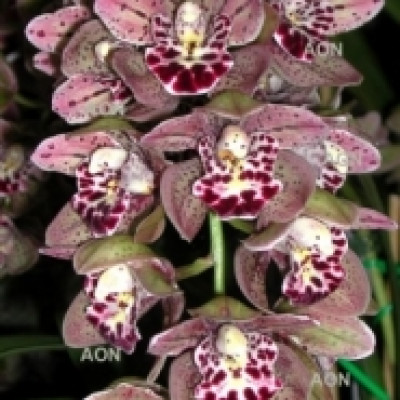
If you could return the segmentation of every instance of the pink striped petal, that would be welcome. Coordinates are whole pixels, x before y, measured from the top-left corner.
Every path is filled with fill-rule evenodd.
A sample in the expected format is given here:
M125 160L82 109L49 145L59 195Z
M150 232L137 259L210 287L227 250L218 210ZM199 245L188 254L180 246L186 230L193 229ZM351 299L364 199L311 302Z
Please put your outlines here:
M52 109L70 124L77 124L87 122L99 116L124 115L126 103L131 99L131 94L121 81L113 76L109 75L100 75L87 73L74 75L56 89L53 95L52 104Z
M118 146L118 142L105 132L100 131L98 132L89 132L81 134L73 133L56 135L45 140L40 143L31 156L31 161L41 169L49 172L54 171L74 176L76 168L97 148L107 146L109 147Z
M262 0L242 0L238 1L227 1L223 2L223 6L218 11L219 14L226 15L231 20L232 28L229 38L229 46L233 46L244 45L255 40L260 32L263 25L265 16L264 9L264 4Z
M261 107L251 112L244 117L241 122L241 126L246 132L262 131L266 132L278 140L280 148L290 148L305 144L320 143L329 133L328 126L323 122L321 118L312 112L302 108L289 106L269 104Z
M398 225L396 221L379 212L372 209L361 207L357 207L357 214L356 218L351 227L353 229L376 229L393 230L398 229Z
M26 28L25 32L28 40L40 50L47 52L54 52L60 44L68 35L74 29L81 23L89 19L90 17L90 12L85 6L73 6L60 9L54 13L42 14L30 21Z
M94 7L95 12L100 18L106 26L116 38L129 43L139 45L146 45L151 44L153 40L150 29L150 20L152 16L159 13L170 17L172 10L172 6L168 0L138 1L134 3L128 0L95 0Z
M271 66L282 78L294 85L302 87L323 86L321 85L332 86L348 86L359 85L362 80L362 75L343 58L338 56L321 57L317 58L311 63L307 63L297 60L278 46L271 44L270 49L272 54L271 59Z
M197 158L170 166L163 174L161 180L161 198L166 214L182 238L187 241L191 242L200 229L204 221L207 210L204 204L192 194L192 185L195 179L200 176L201 170L200 163Z

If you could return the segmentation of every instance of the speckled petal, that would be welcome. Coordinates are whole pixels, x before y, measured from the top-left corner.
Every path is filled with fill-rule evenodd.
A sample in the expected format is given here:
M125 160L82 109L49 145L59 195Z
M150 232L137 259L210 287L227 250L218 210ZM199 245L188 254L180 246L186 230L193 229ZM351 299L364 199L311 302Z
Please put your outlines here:
M282 105L276 105L268 104L257 109L247 114L241 121L241 126L246 132L264 131L278 140L280 148L292 148L300 145L316 143L320 143L330 132L329 127L323 122L321 118L312 112L302 108Z
M99 56L96 52L96 45L98 45L102 42L111 42L113 39L110 34L98 20L91 20L80 26L74 33L74 34L65 47L62 54L61 65L62 72L68 77L80 73L98 73L100 74L109 72L107 65Z
M223 6L219 9L218 13L228 16L232 24L232 29L229 38L229 46L233 46L244 45L255 40L260 32L263 25L265 16L264 11L264 4L262 0L242 0L238 1L227 1L223 2Z
M105 343L105 341L93 326L93 325L88 322L85 316L84 310L89 304L89 297L82 291L75 298L68 309L63 321L62 334L65 342L67 346L75 348L81 348L89 346L98 345Z
M76 168L81 164L83 160L89 156L92 151L99 147L106 146L112 146L118 144L112 137L105 132L90 132L82 134L60 134L46 139L40 143L31 156L31 161L41 169L47 171L55 171L70 175L75 175Z
M63 40L67 38L69 33L81 23L90 18L91 13L85 6L76 6L66 7L59 10L54 13L42 14L34 18L27 26L25 32L29 41L39 49L46 52L54 52Z
M163 174L161 180L161 198L166 214L183 239L190 241L196 236L204 221L207 210L204 204L199 199L192 195L191 191L191 187L195 179L199 177L201 173L201 168L199 160L195 159L175 164L169 167Z
M132 49L124 48L113 51L111 62L114 70L133 93L137 101L141 104L155 109L159 109L160 113L166 110L170 112L178 105L179 99L167 93L160 82L157 79L149 70L146 65L142 54Z
M147 45L152 43L153 39L150 30L150 20L153 15L160 13L169 16L172 10L169 0L139 1L134 3L128 0L96 0L94 4L94 9L96 13L111 32L116 38L129 43L139 45Z
M77 124L87 122L97 117L101 116L120 115L124 113L126 103L131 99L131 94L121 81L112 75L100 75L87 73L74 75L56 89L53 95L52 104L52 109L70 124Z
M281 382L274 376L273 367L278 355L278 350L276 345L267 335L254 332L247 332L242 334L246 343L246 348L240 358L230 358L217 350L214 337L210 335L201 342L195 349L194 359L201 375L201 380L196 387L194 395L196 400L204 400L208 399L219 400L226 399L249 400L268 400L281 388Z
M353 223L351 227L353 229L376 229L393 230L398 229L398 223L392 219L381 213L372 209L362 207L358 207L356 219Z
M292 84L297 86L304 87L320 86L324 85L329 86L351 86L360 84L362 80L362 75L343 58L339 56L320 57L315 59L313 63L305 63L296 59L276 45L270 45L271 57L271 67L283 78Z
M205 175L196 181L193 186L193 194L201 199L223 219L238 218L255 218L268 201L280 191L282 187L281 182L273 178L273 167L278 151L278 143L274 138L262 132L258 132L251 135L250 150L246 158L240 161L240 168L235 166L230 170L228 166L219 161L214 153L214 144L211 138L205 137L199 140L199 151L205 171Z
M264 45L252 44L231 52L231 54L233 61L233 66L229 72L221 79L214 89L214 92L225 90L237 90L252 95L257 85L259 78L267 68L270 58L269 53Z
M304 207L308 199L314 190L317 177L317 170L301 157L289 151L280 151L275 165L275 172L274 176L282 182L283 186L282 190L275 196L270 201L266 207L264 207L259 216L257 223L257 228L265 227L271 221L282 223L292 220Z
M163 400L163 397L157 395L150 387L145 387L135 386L129 383L122 382L115 386L109 389L99 392L94 393L85 398L84 400Z

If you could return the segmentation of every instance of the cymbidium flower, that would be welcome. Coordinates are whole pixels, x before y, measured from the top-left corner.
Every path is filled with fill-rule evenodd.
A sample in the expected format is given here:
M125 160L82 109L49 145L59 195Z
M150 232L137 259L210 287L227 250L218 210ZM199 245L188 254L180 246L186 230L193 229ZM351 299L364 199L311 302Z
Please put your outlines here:
M149 151L137 142L134 131L104 131L79 134L61 134L43 141L35 151L32 157L33 162L41 168L50 171L56 171L71 175L75 175L77 179L77 192L56 217L52 224L48 226L46 244L51 247L62 245L76 245L90 237L98 237L111 235L118 231L126 231L133 220L151 206L153 202L153 192L160 167L159 163L153 168L152 158Z
M158 301L178 294L176 285L174 281L174 270L172 266L167 260L157 257L147 247L134 243L130 236L116 235L110 238L89 241L78 250L74 258L74 265L77 273L85 275L84 289L72 304L66 315L64 323L64 337L68 345L80 347L83 341L89 340L95 343L104 341L128 353L132 353L140 336L136 323L143 314ZM84 334L88 329L93 335Z
M282 186L279 180L273 178L273 170L278 151L278 142L274 137L262 132L247 133L238 126L228 125L224 129L216 145L212 142L216 139L209 137L204 137L199 140L199 152L203 165L205 175L193 183L193 195L199 198L220 216L225 219L232 218L255 218L261 210L274 195L278 193Z
M140 1L133 3L123 0L96 0L94 6L95 11L114 36L118 39L136 46L146 46L145 55L147 65L169 93L176 95L189 95L206 93L211 90L233 65L232 57L226 48L233 46L243 46L253 41L260 31L264 21L264 8L261 0L250 0L238 2L227 2L219 1L212 3L193 1L184 1L178 7L166 0L161 0L154 2Z
M337 289L345 277L346 271L343 266L343 259L346 255L348 250L347 238L344 231L350 229L396 229L397 225L387 217L373 210L358 207L354 204L335 197L324 191L316 191L310 198L304 210L292 220L284 223L276 223L263 219L265 215L260 215L258 222L259 231L244 241L244 245L252 251L262 251L267 258L266 265L269 261L268 256L272 257L278 264L285 275L282 286L282 293L289 299L292 304L309 305L324 298Z
M279 356L278 346L272 339L272 332L290 332L291 328L296 325L300 327L311 326L315 323L307 317L290 315L280 316L264 316L249 309L235 300L225 297L220 297L191 312L193 319L184 322L152 338L149 347L150 354L179 356L170 367L170 394L176 400L185 400L192 398L199 400L222 400L230 399L245 400L249 399L260 400L272 398L282 387L281 379L277 377L275 365ZM187 348L192 350L182 354Z
M170 166L164 172L161 179L161 198L167 214L181 235L187 240L191 240L200 228L207 208L212 209L223 219L240 218L256 218L265 209L278 202L289 210L298 210L302 208L315 185L316 177L315 169L301 157L287 150L299 146L305 146L320 142L329 132L329 127L317 116L302 108L272 105L263 106L253 100L236 93L227 93L218 96L202 110L197 110L188 116L175 118L160 124L142 138L142 143L162 151L176 152L188 149L198 149L203 168L197 158Z
M270 3L279 13L280 19L279 25L274 34L274 39L282 48L293 56L301 60L308 61L313 60L315 56L320 55L324 56L330 52L330 44L327 40L334 35L354 29L369 21L380 11L384 3L382 0L339 0L334 2L326 0L319 1L277 0L271 0Z

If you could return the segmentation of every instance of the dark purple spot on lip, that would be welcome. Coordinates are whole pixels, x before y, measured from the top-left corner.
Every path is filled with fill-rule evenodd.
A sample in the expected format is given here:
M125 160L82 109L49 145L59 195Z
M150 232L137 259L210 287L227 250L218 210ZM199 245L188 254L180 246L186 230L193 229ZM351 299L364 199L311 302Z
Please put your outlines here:
M154 66L155 64L159 64L160 60L160 58L153 54L148 54L146 58L146 63L150 66Z
M154 69L154 71L161 81L167 84L171 82L174 77L178 75L178 74L184 67L175 62L170 64L166 66L159 66Z

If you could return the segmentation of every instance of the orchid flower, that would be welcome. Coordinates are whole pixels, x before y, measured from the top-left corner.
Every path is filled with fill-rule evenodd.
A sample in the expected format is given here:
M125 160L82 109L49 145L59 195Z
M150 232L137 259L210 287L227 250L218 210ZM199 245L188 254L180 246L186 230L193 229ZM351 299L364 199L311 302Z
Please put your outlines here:
M116 235L110 238L106 238L89 241L79 248L74 257L74 266L77 273L85 276L84 290L76 298L70 307L65 317L63 330L64 338L68 345L75 347L83 347L88 340L92 344L107 342L129 354L133 352L140 337L136 324L137 320L150 308L160 300L179 294L174 279L174 269L167 260L157 257L145 246L134 243L131 237L127 236ZM182 309L182 304L178 304L178 315Z
M77 192L59 214L48 228L46 235L46 244L51 247L60 245L75 246L88 238L93 237L109 236L117 232L127 230L132 220L147 210L153 203L153 192L155 188L158 171L153 170L151 154L137 142L134 131L100 131L80 134L61 134L43 141L32 155L33 162L41 168L50 171L57 171L77 177ZM157 164L156 168L163 167Z
M327 40L332 36L357 28L370 20L380 11L383 6L384 2L380 0L364 0L360 1L350 0L346 0L333 2L326 0L321 1L275 0L270 0L271 6L278 12L280 19L278 27L274 34L275 41L287 52L297 59L305 61L312 61L316 56L320 54L324 55L329 54L330 44Z
M259 231L244 241L244 245L251 251L264 251L276 261L285 275L282 286L282 293L295 305L307 305L317 302L336 290L341 284L346 275L346 271L343 266L343 260L348 250L348 246L345 230L354 229L397 229L397 224L385 216L373 210L359 207L352 203L335 197L327 192L321 190L315 192L309 199L303 211L292 220L284 223L271 222L270 216L260 215L258 222Z
M185 1L176 7L170 1L162 0L150 3L143 0L132 4L128 1L106 0L95 0L94 10L110 31L117 39L135 46L146 46L145 53L146 64L169 93L175 95L189 95L206 93L213 89L220 79L227 74L234 62L227 47L234 46L244 46L255 40L265 20L262 0L250 0L239 2L226 2L218 1L213 3L192 1Z
M272 105L262 106L250 99L239 94L230 93L221 95L203 109L194 112L188 116L175 118L160 124L142 138L142 143L162 151L181 151L187 149L199 149L202 166L196 158L170 166L164 172L161 179L161 198L167 214L183 238L190 240L194 237L201 225L207 208L213 210L223 219L240 218L255 219L264 208L273 208L276 203L285 204L289 211L301 209L315 185L316 177L315 169L300 157L287 149L319 142L329 133L329 128L321 118L302 108ZM231 100L225 103L228 96Z

